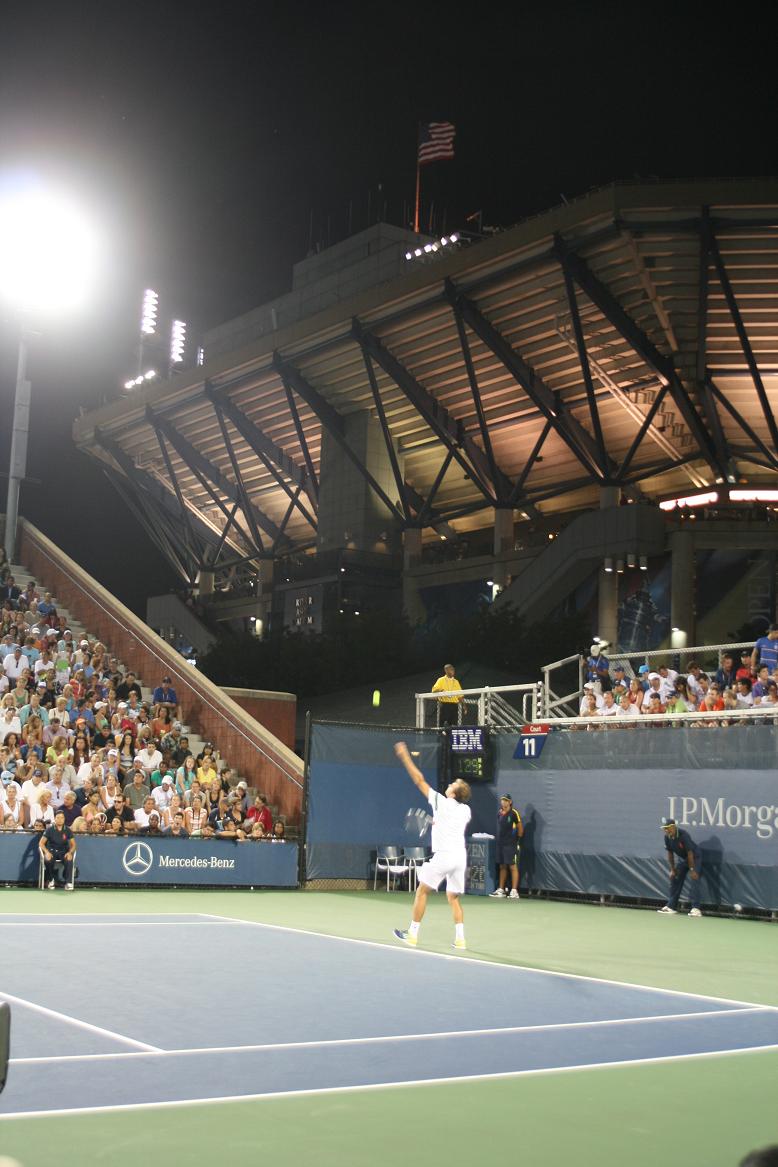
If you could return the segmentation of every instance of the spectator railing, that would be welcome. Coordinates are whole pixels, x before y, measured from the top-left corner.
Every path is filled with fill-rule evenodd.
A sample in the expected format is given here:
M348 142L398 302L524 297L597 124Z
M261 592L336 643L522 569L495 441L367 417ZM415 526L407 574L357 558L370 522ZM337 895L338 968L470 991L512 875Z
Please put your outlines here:
M508 727L525 722L534 722L538 720L541 701L542 690L540 681L526 684L465 689L456 693L460 699L457 706L459 723L468 722L475 724ZM416 728L422 728L439 725L440 698L445 695L440 692L415 693L416 709ZM520 694L520 711L512 701L506 699L505 694Z
M554 730L613 731L648 728L673 727L687 724L715 728L724 728L743 724L762 723L778 725L778 706L755 706L751 708L740 708L728 710L679 713L667 712L660 714L620 715L579 717L554 717L551 722Z
M664 663L675 668L673 661L683 657L686 661L697 660L704 669L706 660L716 654L716 670L720 665L722 654L731 651L738 661L740 651L753 648L753 641L720 644L624 652L611 649L607 653L611 674L616 665L623 664L628 678L636 676L640 665L645 664L653 669ZM569 710L579 702L583 689L584 667L579 654L575 654L543 666L542 697L540 715L545 718L563 716L559 711L565 708ZM560 683L558 679L551 680L562 669L576 664L578 672L578 688L560 697L554 687Z

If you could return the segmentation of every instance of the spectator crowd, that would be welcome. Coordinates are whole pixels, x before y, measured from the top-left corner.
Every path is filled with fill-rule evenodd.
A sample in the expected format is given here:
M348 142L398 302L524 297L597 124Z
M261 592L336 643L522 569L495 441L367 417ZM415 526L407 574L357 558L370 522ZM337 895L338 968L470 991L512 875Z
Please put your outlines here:
M35 583L19 589L4 561L0 566L0 826L5 831L31 831L41 834L54 825L55 813L62 811L65 825L75 834L164 836L252 841L285 842L284 820L274 820L264 795L250 796L245 780L233 786L230 768L210 742L195 757L181 723L178 697L169 677L164 676L147 704L137 678L131 671L124 672L102 643L84 638L76 642L49 593L39 591Z
M693 726L716 726L741 724L745 712L778 717L778 624L773 623L751 649L743 649L739 656L724 651L716 671L706 672L696 660L689 660L682 673L662 663L654 669L642 663L635 674L629 677L625 663L611 663L599 645L592 645L589 656L584 661L585 681L580 702L579 716L587 729L634 724L635 719L663 716L665 725L669 716L688 713L710 714L710 718L700 717L687 723Z

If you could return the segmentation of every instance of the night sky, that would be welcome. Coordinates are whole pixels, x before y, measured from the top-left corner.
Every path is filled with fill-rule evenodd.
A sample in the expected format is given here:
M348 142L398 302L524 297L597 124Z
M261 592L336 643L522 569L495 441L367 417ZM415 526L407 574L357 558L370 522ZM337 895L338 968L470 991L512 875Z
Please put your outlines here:
M151 285L161 293L163 311L203 330L288 290L292 263L304 256L311 241L325 243L365 226L380 206L389 222L401 223L413 197L417 122L449 119L457 125L456 159L425 168L425 183L441 227L461 227L466 214L482 211L485 224L505 226L612 179L778 174L774 44L755 18L764 8L732 7L727 22L709 19L699 5L476 5L225 2L219 3L5 3L0 15L0 171L30 169L74 193L94 215L104 244L100 295L80 320L44 328L31 359L33 406L29 464L20 510L143 616L146 595L169 589L175 578L102 474L71 446L71 423L80 410L114 397L134 366L133 350L142 288ZM11 421L16 345L14 320L0 320L0 412ZM0 470L8 469L9 424L0 427Z

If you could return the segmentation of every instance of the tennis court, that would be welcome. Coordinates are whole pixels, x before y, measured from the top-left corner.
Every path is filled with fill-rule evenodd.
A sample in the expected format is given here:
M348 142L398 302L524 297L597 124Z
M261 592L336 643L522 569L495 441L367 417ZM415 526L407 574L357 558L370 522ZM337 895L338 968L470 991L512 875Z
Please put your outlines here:
M419 950L394 945L389 926L404 923L410 902L404 894L83 892L74 896L6 891L0 917L4 996L13 1006L12 1057L7 1088L0 1098L0 1148L28 1165L46 1158L46 1130L71 1132L60 1162L82 1162L94 1138L110 1140L113 1162L122 1162L123 1132L131 1129L127 1150L162 1163L169 1137L176 1137L178 1162L207 1162L208 1140L234 1121L247 1157L271 1145L276 1153L316 1149L320 1162L378 1163L386 1149L370 1143L383 1122L415 1126L428 1156L441 1139L451 1162L467 1162L505 1105L523 1128L525 1148L543 1134L546 1150L564 1134L554 1113L587 1080L591 1099L605 1088L617 1110L632 1094L631 1078L643 1076L649 1097L658 1069L669 1088L679 1070L694 1084L695 1107L712 1110L705 1137L712 1154L724 1153L715 1134L716 1109L706 1098L706 1081L724 1072L733 1101L746 1080L756 1106L766 1059L774 1070L778 1045L775 929L749 921L661 919L653 913L527 901L517 905L468 900L469 953L449 953L445 904L431 911ZM646 973L658 963L678 949L677 970L637 980L623 966L642 954ZM526 1099L539 1091L547 1099L525 1114ZM426 1125L417 1108L425 1096L432 1107ZM625 951L606 951L620 931ZM668 1109L677 1106L683 1090L664 1099ZM612 1133L627 1138L627 1121ZM706 1157L705 1163L738 1161Z

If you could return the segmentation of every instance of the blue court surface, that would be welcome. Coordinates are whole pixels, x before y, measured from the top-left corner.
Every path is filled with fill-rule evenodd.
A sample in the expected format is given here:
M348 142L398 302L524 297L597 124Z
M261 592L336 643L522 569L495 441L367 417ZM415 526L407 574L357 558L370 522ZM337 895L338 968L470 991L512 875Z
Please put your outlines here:
M778 1008L486 962L458 952L450 956L386 945L207 915L127 916L0 916L3 998L12 1008L11 1061L7 1086L0 1098L0 1117L150 1106L527 1074L778 1047Z

